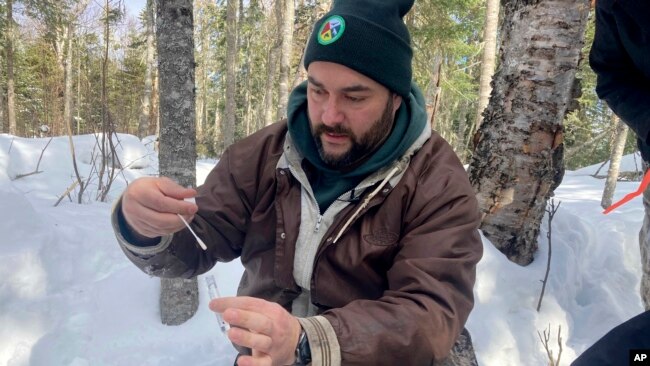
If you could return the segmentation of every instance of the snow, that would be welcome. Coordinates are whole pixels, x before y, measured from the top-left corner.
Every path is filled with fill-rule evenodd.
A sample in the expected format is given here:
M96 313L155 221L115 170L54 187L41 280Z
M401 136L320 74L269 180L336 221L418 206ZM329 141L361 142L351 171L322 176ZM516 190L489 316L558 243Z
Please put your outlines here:
M77 204L75 194L53 207L58 198L75 179L67 137L55 137L46 149L39 167L40 173L15 180L18 175L34 171L41 152L49 139L25 139L2 134L0 140L0 280L0 365L14 366L29 365L231 365L236 352L219 329L214 314L207 309L208 296L203 278L199 278L201 302L197 314L182 326L170 327L160 324L158 310L159 280L142 273L128 261L116 244L110 224L111 203L97 202L94 198L98 183L96 178L92 179L82 205ZM484 238L485 255L479 264L475 289L476 305L467 324L481 365L548 365L547 355L537 335L550 327L550 346L557 355L557 332L560 325L563 349L561 365L566 365L611 328L643 311L638 291L641 271L637 236L644 215L640 197L608 215L603 215L599 205L604 181L590 176L600 165L567 173L554 198L561 205L552 223L552 255L551 271L540 313L536 308L546 267L548 249L546 219L540 234L540 246L533 263L525 268L511 263ZM152 137L139 141L134 136L120 135L119 158L125 168L118 175L109 195L109 201L117 198L128 182L140 177L156 174L157 161ZM216 276L222 295L234 295L243 269L239 261L216 265L209 273ZM90 173L95 135L74 137L80 174L86 178ZM197 162L197 181L202 182L216 161L204 160ZM618 183L615 200L637 189L638 182ZM622 166L626 169L633 158L626 155Z

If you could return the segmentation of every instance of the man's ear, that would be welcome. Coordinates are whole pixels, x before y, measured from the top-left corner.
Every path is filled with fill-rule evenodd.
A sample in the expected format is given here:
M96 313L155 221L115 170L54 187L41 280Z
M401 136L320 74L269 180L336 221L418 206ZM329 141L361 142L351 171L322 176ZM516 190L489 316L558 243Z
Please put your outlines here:
M393 114L395 114L397 110L401 105L402 101L402 97L399 95L395 93L392 93L393 103Z

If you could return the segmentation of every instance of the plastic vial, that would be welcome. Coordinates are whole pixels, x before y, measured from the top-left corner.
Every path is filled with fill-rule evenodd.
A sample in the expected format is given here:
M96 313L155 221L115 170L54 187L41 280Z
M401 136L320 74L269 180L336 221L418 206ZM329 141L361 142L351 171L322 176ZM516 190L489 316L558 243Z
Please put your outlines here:
M208 292L211 299L219 298L220 295L215 279L213 275L209 275L205 277L205 280L208 288ZM230 328L229 324L224 321L221 313L215 312L221 331L225 334Z

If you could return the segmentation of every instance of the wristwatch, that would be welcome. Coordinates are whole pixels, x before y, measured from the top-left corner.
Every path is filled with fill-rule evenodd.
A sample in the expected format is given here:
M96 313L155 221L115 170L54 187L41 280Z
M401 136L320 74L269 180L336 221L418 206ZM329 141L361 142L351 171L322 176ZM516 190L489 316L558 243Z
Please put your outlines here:
M294 365L300 366L305 365L309 365L311 362L311 351L310 347L309 342L304 329L302 329L300 334L298 343L295 352L295 361Z

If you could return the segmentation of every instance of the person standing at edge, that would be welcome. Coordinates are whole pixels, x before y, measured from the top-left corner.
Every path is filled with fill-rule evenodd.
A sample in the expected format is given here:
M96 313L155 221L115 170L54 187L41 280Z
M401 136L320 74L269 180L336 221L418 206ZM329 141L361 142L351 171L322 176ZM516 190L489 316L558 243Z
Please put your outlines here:
M155 276L192 278L209 270L217 263L240 257L245 270L236 297L212 300L209 306L233 326L227 335L240 352L237 365L428 365L447 356L472 310L476 265L482 255L477 201L464 169L449 145L428 126L423 94L412 81L410 35L402 19L415 0L339 0L315 25L303 60L309 79L291 92L287 119L263 129L229 147L202 186L196 190L184 188L165 178L143 178L132 182L115 205L112 218L118 242L129 259L142 270ZM209 249L202 251L176 214L182 214ZM182 200L196 195L196 205Z
M605 100L614 113L634 131L644 163L644 169L647 173L650 157L650 21L650 3L646 0L596 0L596 30L589 60L592 68L597 75L596 91L599 97ZM571 364L574 366L625 365L634 363L633 349L644 349L650 352L650 281L650 189L646 189L643 194L645 213L644 221L639 236L642 271L640 293L646 312L636 316L614 328L583 353Z
M596 4L596 31L590 57L590 64L597 76L596 90L599 98L604 99L615 114L630 127L637 137L637 142L646 170L650 159L650 24L648 20L650 15L650 2L638 0L599 0ZM641 284L641 296L646 310L650 310L650 239L648 235L650 227L650 190L645 190L644 195L645 218L640 237L640 244L643 272Z

